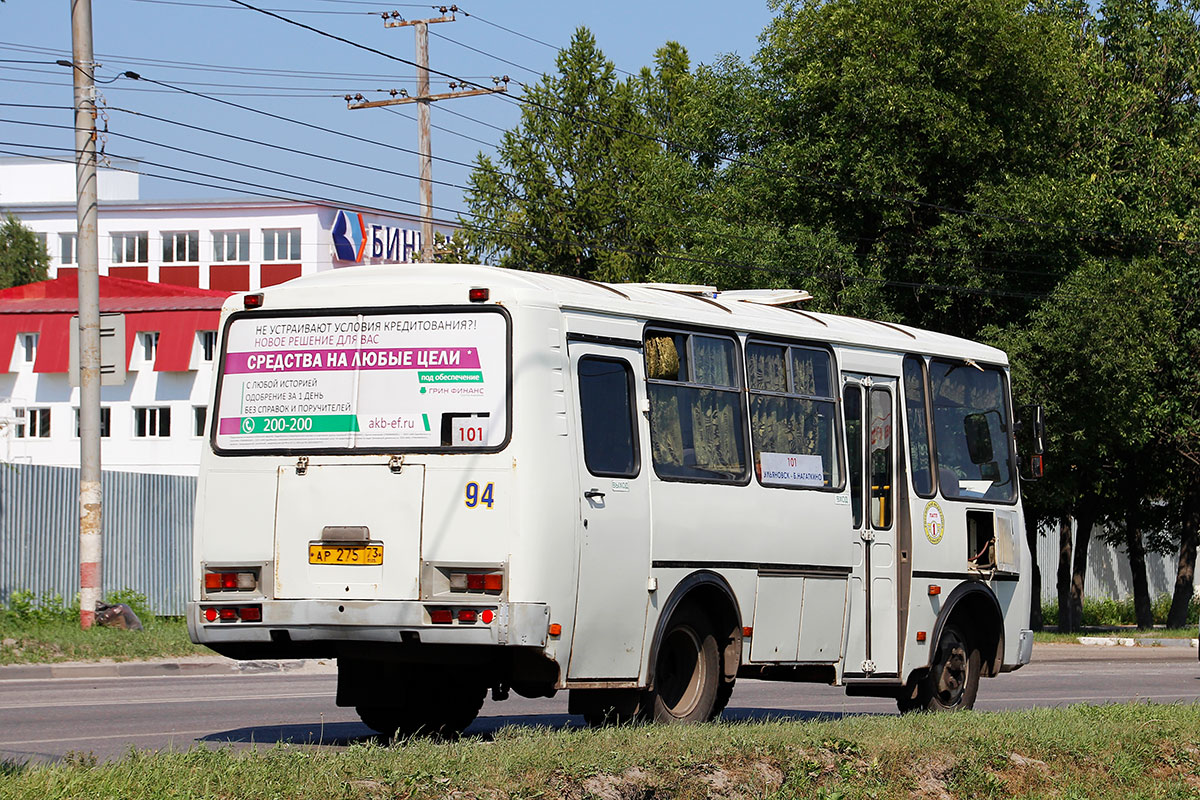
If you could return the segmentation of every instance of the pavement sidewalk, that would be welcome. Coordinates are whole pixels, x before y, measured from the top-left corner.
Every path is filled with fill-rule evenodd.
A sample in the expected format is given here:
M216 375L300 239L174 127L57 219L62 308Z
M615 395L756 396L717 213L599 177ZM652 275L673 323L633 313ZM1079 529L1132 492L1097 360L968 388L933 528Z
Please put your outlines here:
M214 655L132 661L66 662L0 666L0 680L38 680L56 678L140 677L230 674L247 674L289 672L313 674L336 674L336 661L332 659L239 661Z

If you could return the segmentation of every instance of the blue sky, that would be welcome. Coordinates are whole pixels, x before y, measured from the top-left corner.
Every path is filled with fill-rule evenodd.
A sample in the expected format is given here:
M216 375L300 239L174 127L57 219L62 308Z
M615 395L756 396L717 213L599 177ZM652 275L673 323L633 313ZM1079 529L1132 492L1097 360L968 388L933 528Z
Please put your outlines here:
M348 92L379 99L378 89L416 89L413 68L238 6L230 0L93 0L94 34L100 80L131 70L147 78L326 129L306 128L182 92L124 78L100 86L108 131L103 147L112 157L142 159L143 170L228 186L232 177L269 187L243 189L287 196L309 195L415 214L416 180L392 173L417 174L417 156L395 148L416 149L415 106L349 111L341 97ZM669 39L682 43L695 62L711 63L725 52L750 58L771 15L764 2L737 4L667 0L654 4L624 0L596 3L466 0L456 22L430 26L430 68L491 85L490 75L504 75L529 84L554 67L555 47L565 47L577 26L591 28L603 50L619 69L634 71L651 62L654 51ZM0 103L50 106L46 108L0 108L0 155L56 153L29 146L72 147L70 71L52 63L70 55L70 0L8 0L0 6ZM463 186L476 152L487 151L520 116L516 102L485 95L433 104L434 180ZM430 5L377 3L372 0L246 0L291 19L411 61L415 54L412 28L385 29L377 12L397 10L410 19L439 15ZM216 188L143 178L143 197L206 198L222 195ZM450 218L463 207L460 187L435 185L435 217ZM212 160L212 155L285 174L272 174ZM431 91L447 91L446 79L433 78ZM148 162L189 169L201 174L182 174ZM329 131L348 133L379 144L350 140ZM299 154L261 146L258 142L299 150Z

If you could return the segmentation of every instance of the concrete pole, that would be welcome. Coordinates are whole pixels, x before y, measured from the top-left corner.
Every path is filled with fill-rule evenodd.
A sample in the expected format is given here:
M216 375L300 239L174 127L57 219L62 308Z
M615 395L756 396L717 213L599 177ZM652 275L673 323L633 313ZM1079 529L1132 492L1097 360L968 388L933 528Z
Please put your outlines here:
M77 204L77 223L80 371L80 626L89 629L94 621L97 602L102 601L101 572L101 502L100 421L100 330L97 210L96 112L91 0L71 0L75 120Z
M424 21L419 21L414 24L416 43L415 51L417 66L417 91L420 181L421 230L422 236L421 261L427 263L433 261L432 188L432 149L431 142L428 55L428 24Z

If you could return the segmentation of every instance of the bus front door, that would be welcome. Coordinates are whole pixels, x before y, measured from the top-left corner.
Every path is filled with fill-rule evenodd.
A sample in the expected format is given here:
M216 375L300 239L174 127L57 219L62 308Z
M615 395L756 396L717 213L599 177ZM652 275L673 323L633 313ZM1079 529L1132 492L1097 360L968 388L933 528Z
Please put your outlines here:
M854 555L851 577L851 622L843 677L850 680L858 679L895 680L898 676L898 611L897 596L898 574L896 509L897 505L896 451L894 431L897 382L895 378L846 374L843 378L843 400L846 428L853 523Z
M567 680L635 680L639 675L646 623L650 561L648 476L641 468L641 445L647 435L637 399L644 382L641 349L586 342L570 342L569 347L576 416L580 513L577 602Z

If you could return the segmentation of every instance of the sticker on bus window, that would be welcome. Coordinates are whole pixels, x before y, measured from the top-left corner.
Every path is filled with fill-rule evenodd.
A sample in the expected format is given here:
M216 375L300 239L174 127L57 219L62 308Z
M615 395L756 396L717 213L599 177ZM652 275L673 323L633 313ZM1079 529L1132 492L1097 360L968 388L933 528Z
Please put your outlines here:
M217 449L246 451L288 449L494 447L506 439L507 321L496 313L403 313L313 314L305 316L271 317L257 315L235 319L228 329L217 408ZM463 423L444 431L447 419Z
M821 456L767 452L760 452L760 461L763 483L787 486L822 487L826 485L823 464Z

